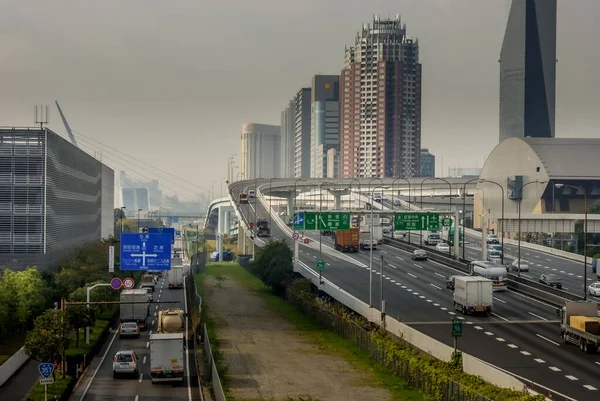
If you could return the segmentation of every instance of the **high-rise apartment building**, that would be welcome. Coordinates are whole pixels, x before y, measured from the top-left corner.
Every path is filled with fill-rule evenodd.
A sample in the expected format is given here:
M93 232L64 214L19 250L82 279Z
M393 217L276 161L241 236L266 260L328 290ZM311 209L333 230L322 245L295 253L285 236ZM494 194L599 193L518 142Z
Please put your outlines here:
M435 156L430 153L428 149L421 149L420 154L420 177L435 177Z
M241 172L244 179L267 178L279 178L280 170L280 126L263 124L250 123L246 123L242 125L241 138L241 152L240 156L241 162Z
M510 137L555 137L555 97L556 75L556 34L557 0L513 0L510 11L500 57L500 98L499 137L500 141Z
M329 176L328 172L327 153L330 149L339 149L340 116L339 111L339 75L315 75L312 80L311 103L311 145L310 176L316 178L324 178Z
M339 178L339 149L334 148L330 148L327 152L326 158L327 164L327 173L326 178L332 179L333 178Z
M295 115L294 102L290 101L288 105L281 114L281 128L280 151L280 166L281 170L280 174L280 178L290 178L294 177L295 157Z
M310 150L311 142L311 88L301 88L294 98L294 115L295 145L294 149L295 155L294 172L294 176L298 178L310 178L310 164L311 154Z
M420 175L419 160L421 141L421 68L418 41L406 36L406 27L401 24L399 15L392 19L383 19L375 15L372 24L364 24L356 37L354 46L345 48L345 66L340 77L340 109L341 113L340 150L340 169L341 177L414 177Z

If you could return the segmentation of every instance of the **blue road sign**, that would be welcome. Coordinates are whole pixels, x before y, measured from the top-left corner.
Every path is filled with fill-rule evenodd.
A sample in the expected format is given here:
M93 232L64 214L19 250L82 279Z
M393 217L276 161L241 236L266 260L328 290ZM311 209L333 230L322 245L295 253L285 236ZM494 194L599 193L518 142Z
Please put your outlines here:
M175 234L175 230L174 228L162 227L154 228L156 227L152 227L148 229L148 233L151 234L170 234L171 236L171 243L174 244Z
M110 282L110 285L112 289L116 290L120 289L123 285L123 284L122 280L118 277L114 277Z
M294 217L293 222L293 226L303 229L304 227L304 213L299 213Z
M41 375L42 376L47 379L51 376L54 370L54 365L51 363L43 363L39 364L38 369Z
M139 234L121 234L120 270L171 270L171 236L168 234L155 234L141 233Z
M178 216L170 216L169 219L170 223L178 223Z

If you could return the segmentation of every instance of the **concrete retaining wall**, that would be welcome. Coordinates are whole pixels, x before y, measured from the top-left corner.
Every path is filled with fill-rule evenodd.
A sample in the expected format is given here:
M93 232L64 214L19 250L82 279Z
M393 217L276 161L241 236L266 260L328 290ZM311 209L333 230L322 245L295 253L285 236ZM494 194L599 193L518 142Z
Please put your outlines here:
M16 352L6 361L0 366L0 387L10 379L14 373L20 369L29 359L29 355L27 355L23 347Z
M495 368L495 367L473 356L464 353L462 354L463 366L463 372L480 377L487 382L491 383L499 387L511 389L519 391L524 391L527 389L526 385L516 378Z

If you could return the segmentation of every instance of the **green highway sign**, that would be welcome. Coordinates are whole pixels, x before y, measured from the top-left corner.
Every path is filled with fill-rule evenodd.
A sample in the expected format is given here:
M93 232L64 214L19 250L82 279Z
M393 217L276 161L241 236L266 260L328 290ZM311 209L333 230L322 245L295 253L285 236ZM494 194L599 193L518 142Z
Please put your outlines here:
M325 265L324 260L320 259L318 260L317 261L317 266L318 270L322 272L323 270L324 272Z
M423 230L428 231L438 231L440 227L440 222L439 213L416 212L418 213L396 213L394 216L394 230L410 230L419 231Z
M452 322L452 337L461 337L462 335L462 320L458 319L453 319Z
M295 230L350 230L350 212L299 212L293 220L293 225Z
M450 218L442 218L441 221L441 226L446 227L451 227L452 225L452 219Z

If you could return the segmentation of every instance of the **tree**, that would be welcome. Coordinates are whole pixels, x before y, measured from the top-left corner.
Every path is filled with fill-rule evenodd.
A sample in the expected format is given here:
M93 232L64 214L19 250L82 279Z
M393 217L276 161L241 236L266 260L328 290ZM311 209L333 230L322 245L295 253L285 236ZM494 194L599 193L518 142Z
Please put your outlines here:
M93 325L95 321L95 314L92 308L88 309L86 305L72 305L67 308L67 314L69 322L69 326L76 331L76 346L79 347L80 329ZM78 289L69 295L69 301L74 302L85 302L87 299L87 289L83 287Z
M35 319L34 329L27 333L24 346L27 353L36 360L42 362L51 362L61 359L64 350L68 345L68 338L66 335L69 321L65 311L53 309L49 309Z
M251 271L276 293L281 293L285 286L290 283L294 276L293 267L293 252L284 240L271 240L258 252L254 262L251 266Z
M50 293L46 284L37 268L33 267L22 271L16 272L7 270L4 272L0 286L0 291L9 294L6 301L10 309L11 313L9 319L18 324L21 329L26 329L31 327L34 318L42 313L46 307Z

